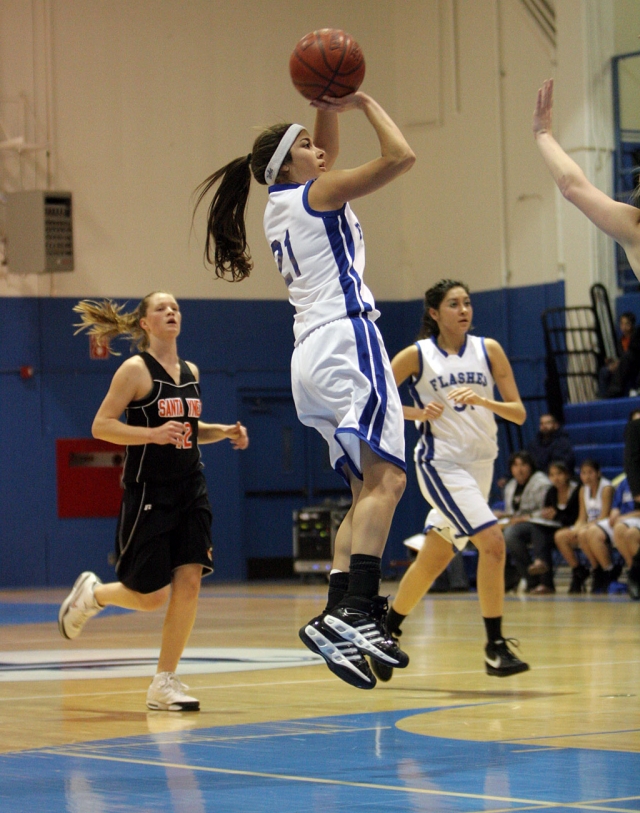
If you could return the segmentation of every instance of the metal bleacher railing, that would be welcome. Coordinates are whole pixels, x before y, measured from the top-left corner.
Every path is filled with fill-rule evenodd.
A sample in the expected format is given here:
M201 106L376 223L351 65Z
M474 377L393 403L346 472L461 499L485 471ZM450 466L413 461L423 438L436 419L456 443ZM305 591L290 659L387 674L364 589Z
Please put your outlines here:
M607 358L617 358L614 325L606 289L601 284L594 284L590 290L591 306L583 306L547 309L542 315L546 352L546 392L549 411L563 421L564 404L579 403L595 400L598 394L598 373Z

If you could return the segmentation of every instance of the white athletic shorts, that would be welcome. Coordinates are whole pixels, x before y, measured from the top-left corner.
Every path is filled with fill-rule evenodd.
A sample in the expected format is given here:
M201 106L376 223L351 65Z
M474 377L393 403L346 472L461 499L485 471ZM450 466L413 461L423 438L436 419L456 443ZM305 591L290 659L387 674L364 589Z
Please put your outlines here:
M608 542L613 546L614 540L613 533L613 529L610 524L608 518L597 522L597 526L602 529L606 536ZM620 522L628 527L640 529L640 517L637 516L625 518L623 514L618 521Z
M608 519L604 519L596 522L596 525L605 532L606 540L609 544L613 544L613 530L610 524Z
M496 524L498 520L489 507L488 501L493 475L493 461L483 461L466 464L464 469L458 464L446 461L425 460L416 460L416 471L421 491L425 499L432 507L427 516L424 532L434 529L460 550L464 549L469 538L483 530Z
M360 441L366 442L377 455L405 470L404 423L400 399L380 332L372 321L359 317L337 319L312 331L294 350L291 363L293 397L300 421L320 432L329 445L331 465L341 476L346 465L361 480Z

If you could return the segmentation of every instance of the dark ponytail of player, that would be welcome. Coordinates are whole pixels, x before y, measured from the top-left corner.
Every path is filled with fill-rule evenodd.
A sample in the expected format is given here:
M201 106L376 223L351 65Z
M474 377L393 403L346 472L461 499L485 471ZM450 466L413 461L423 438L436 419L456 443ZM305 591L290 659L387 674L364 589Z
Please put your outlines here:
M121 336L129 336L133 347L141 351L147 350L149 346L149 339L147 334L140 324L140 320L146 316L150 299L157 293L167 293L155 291L146 295L133 312L123 312L125 305L119 305L112 300L106 299L102 301L88 300L82 300L72 309L81 315L81 322L73 324L76 329L74 336L84 330L91 335L95 336L98 344L106 347L111 355L122 355L110 347L111 339Z
M462 287L469 295L469 288L465 283L449 279L442 279L437 283L425 292L424 303L424 311L420 331L418 336L418 340L428 338L431 336L437 337L439 334L439 328L436 321L432 318L429 312L430 309L438 310L449 290L456 287Z
M207 234L204 255L205 262L213 266L216 276L234 282L242 280L250 274L253 264L246 236L245 211L250 189L251 173L259 183L266 185L265 171L289 124L280 124L266 129L256 138L251 153L247 156L235 159L204 180L195 190L196 200L194 208L194 215L203 199L213 187L220 183L207 210ZM292 160L289 152L283 163Z

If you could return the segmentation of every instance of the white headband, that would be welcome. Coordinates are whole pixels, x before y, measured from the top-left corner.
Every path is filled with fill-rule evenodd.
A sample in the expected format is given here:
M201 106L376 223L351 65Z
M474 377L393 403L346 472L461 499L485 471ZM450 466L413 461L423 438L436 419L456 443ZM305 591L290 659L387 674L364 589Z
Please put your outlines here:
M273 155L270 160L265 172L264 177L267 184L273 183L277 176L284 160L291 147L299 134L305 127L299 124L292 124L285 132Z

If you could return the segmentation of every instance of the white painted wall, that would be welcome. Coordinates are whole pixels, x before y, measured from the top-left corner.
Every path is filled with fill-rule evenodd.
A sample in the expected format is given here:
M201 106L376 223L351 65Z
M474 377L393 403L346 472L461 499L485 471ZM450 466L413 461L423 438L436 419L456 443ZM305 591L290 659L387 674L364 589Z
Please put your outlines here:
M638 0L557 0L558 50L548 43L519 0L169 0L2 0L0 7L0 116L12 136L23 132L31 141L51 140L51 155L0 153L0 189L4 192L47 185L74 192L76 269L73 273L22 277L0 270L0 295L112 296L137 298L155 287L167 287L180 297L285 299L286 291L276 272L260 226L267 191L255 184L249 205L248 230L256 266L252 277L239 285L218 281L202 266L202 217L190 237L191 192L203 178L228 160L249 151L257 127L284 119L312 124L312 112L290 84L287 65L292 46L306 31L325 26L344 27L359 40L368 62L364 90L375 96L403 128L419 159L411 173L355 206L367 237L367 281L379 299L417 299L431 282L443 275L461 276L476 290L554 281L566 271L571 296L583 300L606 249L583 237L585 226L556 195L531 137L530 122L537 87L551 73L558 77L557 133L606 187L610 141L606 62L640 16ZM376 155L376 139L361 113L344 115L341 166L353 165ZM20 97L36 115L20 121ZM592 166L588 159L594 147L605 149Z

